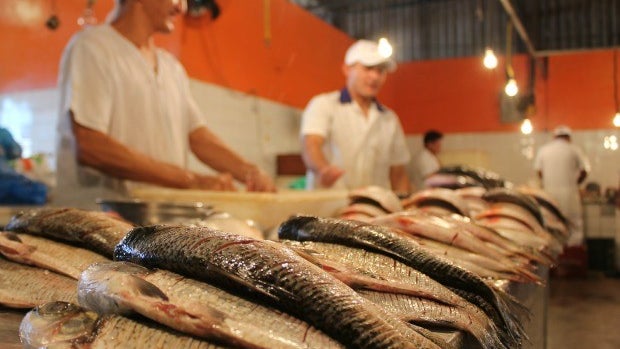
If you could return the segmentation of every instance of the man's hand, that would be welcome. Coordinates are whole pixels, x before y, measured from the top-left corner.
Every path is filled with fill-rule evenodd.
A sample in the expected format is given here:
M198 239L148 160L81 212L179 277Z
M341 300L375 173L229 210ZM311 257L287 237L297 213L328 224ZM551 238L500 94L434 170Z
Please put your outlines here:
M344 170L335 166L329 165L323 168L322 168L320 172L318 173L319 179L320 184L324 187L331 187L345 172Z
M245 172L245 180L246 190L250 192L275 192L276 190L274 183L271 177L267 174L261 170L257 168L253 168Z
M203 175L195 175L195 183L194 187L197 189L209 190L220 191L236 191L233 181L233 177L228 173L221 173L215 176Z

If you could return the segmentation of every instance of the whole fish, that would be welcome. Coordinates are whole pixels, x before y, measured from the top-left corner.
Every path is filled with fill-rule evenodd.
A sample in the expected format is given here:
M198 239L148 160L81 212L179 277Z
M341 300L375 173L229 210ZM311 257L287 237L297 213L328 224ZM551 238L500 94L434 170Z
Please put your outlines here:
M32 265L66 275L77 280L83 270L93 263L108 261L108 259L97 253L44 238L25 234L18 234L11 232L0 232L0 251L5 257L18 263Z
M0 257L0 305L12 308L32 308L39 304L55 300L59 300L71 302L77 302L77 282L71 278L38 268L11 262Z
M183 332L209 339L219 340L242 348L290 349L307 348L343 349L342 345L303 321L276 310L249 301L202 282L186 278L165 270L152 270L127 262L107 262L90 266L81 276L78 286L78 296L80 304L101 314L122 314L126 315L136 312L167 326Z
M406 211L374 218L370 223L399 229L409 234L443 242L444 244L454 245L469 251L481 254L488 257L500 260L506 260L509 254L508 251L498 251L497 249L491 248L467 230L461 229L454 223L448 221L436 216L417 211Z
M374 291L389 295L400 294L430 301L434 304L456 309L470 322L474 322L478 325L483 327L490 337L496 339L500 337L499 329L495 326L489 317L478 308L439 283L416 270L387 256L356 248L341 245L308 241L302 242L286 240L282 242L298 251L302 251L323 263L325 260L336 263L337 269L342 266L350 268L341 272L340 268L335 270L338 278L349 284L345 279L349 277L350 286L362 294L369 291ZM328 269L334 274L334 264L327 264ZM503 343L495 343L496 347L501 347ZM411 319L414 315L406 315ZM440 322L440 317L435 320ZM420 317L425 316L418 313ZM486 341L486 337L481 341Z
M366 203L374 205L388 212L396 212L404 210L397 195L393 191L377 186L372 185L351 190L348 196L351 203Z
M427 206L429 205L434 206L438 206L446 208L453 212L463 216L469 216L469 209L466 202L454 190L443 188L430 188L415 193L407 198L402 200L402 205L406 208Z
M538 203L533 199L531 197L520 192L515 189L503 188L495 188L487 191L482 197L485 200L489 202L496 203L500 202L516 204L529 211L533 215L540 225L544 225L543 218Z
M118 349L166 348L221 349L230 348L194 338L171 330L150 322L138 322L118 315L100 316L96 313L85 309L73 303L55 301L39 305L26 314L21 323L19 331L20 339L26 348L83 349Z
M508 348L501 341L492 323L482 324L471 318L469 314L460 308L438 303L422 298L407 295L368 291L359 291L362 296L381 306L388 311L399 317L405 321L411 322L421 326L442 327L462 330L471 334L478 342L482 348L491 349Z
M448 260L484 278L504 279L521 282L534 282L542 285L543 282L536 274L525 268L517 264L510 261L493 259L477 253L473 253L454 246L424 238L413 237L420 246L428 251Z
M151 268L164 268L200 280L211 282L221 281L239 289L239 285L246 287L271 300L276 304L295 314L348 346L359 348L441 348L418 333L408 328L400 321L363 298L350 288L316 266L297 255L294 251L273 242L258 240L203 228L191 228L180 226L153 226L135 228L127 234L115 250L115 259L133 262Z
M488 315L499 322L498 326L511 336L515 346L519 345L526 336L518 316L527 314L528 310L500 290L494 289L473 273L446 262L423 250L417 243L400 232L391 228L359 222L309 216L298 216L291 218L280 225L279 232L279 238L301 241L312 241L327 242L357 247L383 253L424 273L435 280L452 289L459 289L467 292L466 295L474 294L479 295L487 302L493 306L494 312ZM476 299L465 298L475 303Z
M5 230L49 237L63 241L68 241L97 252L107 257L112 258L114 247L133 226L126 222L110 216L102 212L88 211L71 208L44 208L20 212L12 218L5 228Z

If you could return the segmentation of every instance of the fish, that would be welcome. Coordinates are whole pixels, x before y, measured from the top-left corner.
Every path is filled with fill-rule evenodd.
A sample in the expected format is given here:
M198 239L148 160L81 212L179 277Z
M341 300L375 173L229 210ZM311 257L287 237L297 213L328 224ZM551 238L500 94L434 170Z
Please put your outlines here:
M201 282L164 270L153 270L128 262L108 262L91 265L82 275L78 285L78 299L81 305L102 314L130 315L135 312L167 326L182 332L244 348L288 349L307 348L343 349L344 346L301 320L276 310L239 297L208 284Z
M515 346L519 345L527 337L519 317L528 315L528 310L522 305L501 290L493 288L476 275L452 264L448 263L425 251L414 241L399 231L388 227L353 221L347 221L335 219L301 215L290 218L281 224L278 231L280 239L326 242L356 247L385 254L423 273L451 289L458 289L466 291L465 295L477 294L488 303L492 305L494 311L488 315L497 322L498 326L507 333ZM478 298L466 299L475 302Z
M399 198L393 191L377 186L372 185L351 190L348 196L351 204L358 203L367 203L381 208L387 212L398 212L403 210L403 208Z
M483 323L479 323L476 318L472 318L467 312L460 308L438 303L425 299L408 295L371 291L359 291L363 297L382 307L396 316L400 317L403 321L407 321L421 326L442 327L462 330L471 334L478 342L482 348L491 349L508 348L497 335L497 332L492 322Z
M453 263L462 267L484 278L504 279L521 282L533 282L542 285L544 282L536 274L524 267L510 261L493 259L477 253L473 253L454 246L428 239L414 237L420 246L428 251L448 260Z
M465 176L470 178L478 184L483 186L487 189L496 188L502 188L511 186L511 183L501 178L498 174L482 168L473 167L462 165L455 165L451 166L443 166L435 173L442 174L448 174Z
M354 213L358 213L372 217L380 216L390 213L382 208L375 205L370 204L366 203L352 203L339 211L338 215L340 216Z
M520 192L515 189L503 188L492 188L483 194L482 198L488 202L493 203L497 203L499 202L516 204L529 211L536 219L540 225L544 225L543 218L538 203L533 199L531 197Z
M18 234L11 232L0 232L0 253L9 259L15 262L35 266L62 274L77 280L82 272L91 264L101 262L108 261L109 259L95 252L40 237L24 234Z
M38 268L12 262L0 257L0 305L11 308L24 309L32 308L40 304L54 300L58 300L77 303L77 281L68 277Z
M564 224L568 226L569 221L559 208L559 205L555 199L554 199L546 192L544 190L525 186L521 186L517 188L518 191L535 199L541 208L545 208L549 211L559 220Z
M491 248L467 230L461 229L453 223L436 216L417 211L407 211L378 217L370 221L370 224L378 225L395 228L412 235L443 242L445 244L457 246L466 250L477 253L500 260L506 260L509 253L506 251L501 252L497 249ZM510 263L510 261L505 262Z
M349 347L366 348L439 348L439 346L418 333L406 327L402 322L361 297L352 289L289 249L272 241L258 240L201 227L166 226L134 227L115 249L115 260L132 262L150 268L162 268L203 281L238 290L242 286L278 306L306 321Z
M412 207L433 206L439 206L447 209L454 213L464 216L469 216L469 209L465 201L453 190L442 188L430 188L415 193L407 198L402 200L402 204L405 209Z
M488 317L475 306L459 296L443 285L424 274L388 256L363 249L335 244L308 241L302 242L283 239L282 243L294 249L310 255L321 263L326 261L335 263L341 268L348 268L341 273L337 268L336 273L345 274L343 278L347 277L353 279L352 284L346 283L357 290L365 290L414 296L431 300L441 304L461 308L472 317L478 318L481 323L489 321ZM329 269L333 269L333 264L328 264ZM364 278L356 279L359 274ZM389 287L382 287L385 283Z
M102 316L70 302L52 301L39 305L27 313L20 323L19 332L20 339L25 348L85 349L105 349L180 348L203 349L231 349L232 347L217 344L185 335L148 321L139 321L116 315Z
M473 187L478 187L478 186L483 188L481 183L467 176L455 174L441 173L436 172L430 175L424 179L424 188L438 188L455 189Z
M37 235L73 243L101 254L112 259L114 249L123 237L134 226L127 222L111 216L103 212L89 211L72 208L42 208L23 211L13 216L4 229L8 231Z

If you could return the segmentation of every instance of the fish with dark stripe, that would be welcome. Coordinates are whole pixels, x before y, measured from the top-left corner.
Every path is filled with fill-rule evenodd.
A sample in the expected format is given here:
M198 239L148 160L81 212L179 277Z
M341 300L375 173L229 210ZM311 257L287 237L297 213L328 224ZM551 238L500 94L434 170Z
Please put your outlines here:
M441 348L448 345L437 345L402 322L359 295L352 289L286 247L270 241L263 241L201 227L168 226L137 227L127 234L115 250L115 259L133 262L151 268L162 268L208 282L223 281L230 287L232 282L234 287L244 286L268 298L275 304L295 314L349 347L360 348Z

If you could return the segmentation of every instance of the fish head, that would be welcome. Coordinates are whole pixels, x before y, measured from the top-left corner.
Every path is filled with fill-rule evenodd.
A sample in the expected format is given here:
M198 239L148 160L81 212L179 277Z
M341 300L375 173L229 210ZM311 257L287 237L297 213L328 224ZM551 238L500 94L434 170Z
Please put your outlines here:
M102 314L124 314L128 315L133 313L132 307L128 304L132 299L136 299L140 297L148 297L167 301L168 297L158 288L152 284L140 278L140 275L150 274L150 270L141 266L128 262L105 262L92 264L81 274L78 283L78 300L81 304Z
M66 302L55 301L43 304L36 307L25 315L20 325L19 332L20 339L26 348L56 347L64 345L70 346L73 344L87 342L93 334L97 325L98 315L92 311L88 311L75 304Z

